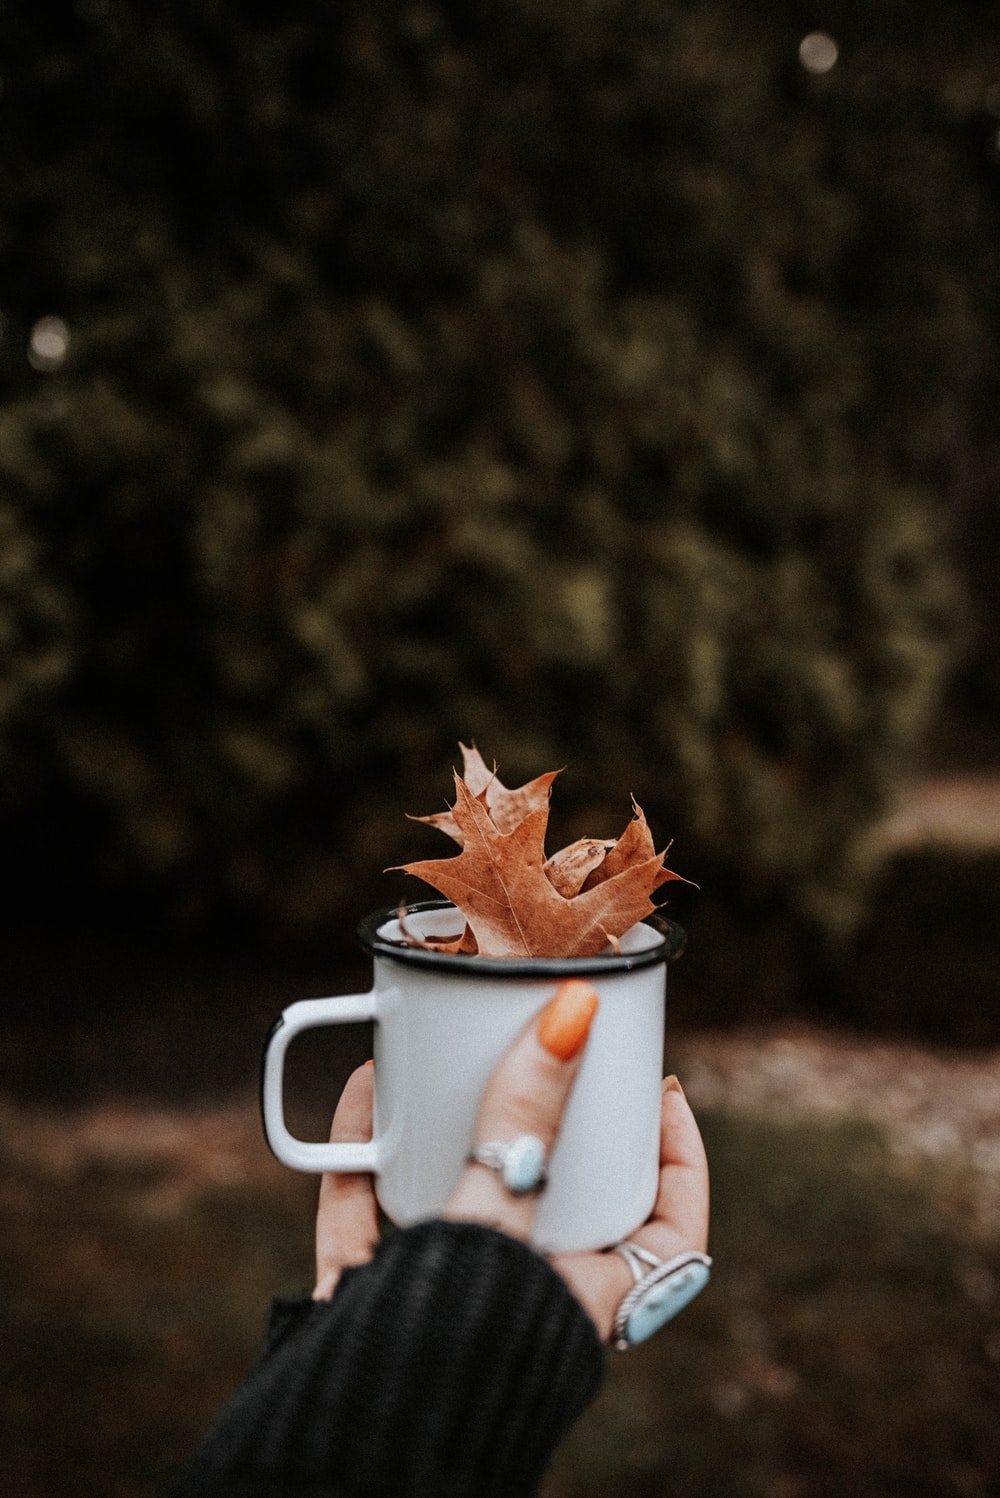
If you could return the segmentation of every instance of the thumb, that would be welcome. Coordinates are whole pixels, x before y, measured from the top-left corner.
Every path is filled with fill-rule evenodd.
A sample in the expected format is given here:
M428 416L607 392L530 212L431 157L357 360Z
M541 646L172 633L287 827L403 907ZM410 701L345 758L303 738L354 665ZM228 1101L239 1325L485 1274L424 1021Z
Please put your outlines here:
M494 1069L481 1098L472 1145L506 1144L524 1134L539 1138L548 1157L557 1139L566 1105L581 1063L586 1042L599 1002L593 987L581 979L564 980L548 1003L520 1032ZM499 1171L474 1161L467 1165L443 1214L448 1217L487 1223L524 1240L529 1239L537 1205L537 1195L513 1195Z

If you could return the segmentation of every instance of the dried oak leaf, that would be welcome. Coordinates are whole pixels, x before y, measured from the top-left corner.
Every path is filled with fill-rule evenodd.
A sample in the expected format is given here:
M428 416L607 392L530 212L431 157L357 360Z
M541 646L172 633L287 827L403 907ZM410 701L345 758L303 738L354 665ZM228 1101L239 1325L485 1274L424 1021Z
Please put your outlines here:
M605 841L588 838L581 838L551 856L544 865L546 877L556 890L567 899L577 895L589 879L596 877L598 871L615 845L614 841Z
M483 798L491 819L503 834L512 831L530 811L547 808L551 787L560 772L549 772L516 789L509 789L499 779L496 768L489 769L475 746L469 747L460 743L463 760L464 783L473 795ZM411 819L437 827L462 846L463 834L452 809L445 812Z
M461 852L451 858L423 860L398 867L427 882L452 901L468 922L465 934L438 946L445 951L470 951L493 957L594 956L614 944L631 926L655 909L649 895L664 882L681 878L664 867L663 856L655 853L646 821L637 805L633 822L616 843L584 838L547 861L544 849L552 775L540 777L516 793L498 785L495 774L478 791L475 761L471 785L455 775L456 801L447 818L425 818L449 833L460 844ZM506 797L517 798L517 812L509 817L490 808L491 795L496 808L511 806Z

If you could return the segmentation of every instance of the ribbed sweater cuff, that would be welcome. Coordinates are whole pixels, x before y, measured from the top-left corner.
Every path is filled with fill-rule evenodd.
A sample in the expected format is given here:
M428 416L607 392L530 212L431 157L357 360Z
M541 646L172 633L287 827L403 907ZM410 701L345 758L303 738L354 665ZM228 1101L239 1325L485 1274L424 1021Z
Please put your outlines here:
M595 1394L603 1377L604 1355L595 1328L560 1276L534 1251L501 1233L476 1225L434 1221L394 1233L382 1242L372 1263L345 1273L331 1302L275 1302L263 1355L219 1418L174 1498L403 1498L523 1498L534 1491L556 1444Z

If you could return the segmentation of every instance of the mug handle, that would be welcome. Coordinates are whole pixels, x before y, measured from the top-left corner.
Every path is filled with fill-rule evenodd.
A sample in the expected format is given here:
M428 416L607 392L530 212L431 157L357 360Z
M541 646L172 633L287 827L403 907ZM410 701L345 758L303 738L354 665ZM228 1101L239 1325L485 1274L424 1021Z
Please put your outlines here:
M380 1153L377 1141L351 1142L309 1142L298 1139L289 1132L284 1118L284 1068L287 1049L293 1039L304 1030L324 1026L372 1020L376 1018L376 993L374 989L367 993L299 1001L285 1009L271 1030L265 1047L261 1085L261 1107L265 1136L271 1150L279 1161L297 1170L311 1172L373 1172L378 1169Z

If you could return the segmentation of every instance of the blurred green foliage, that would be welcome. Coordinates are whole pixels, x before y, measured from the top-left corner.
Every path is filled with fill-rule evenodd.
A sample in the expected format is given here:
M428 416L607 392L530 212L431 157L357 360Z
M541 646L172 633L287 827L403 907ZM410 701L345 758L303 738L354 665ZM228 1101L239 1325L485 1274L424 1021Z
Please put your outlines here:
M945 501L973 435L990 373L998 182L983 102L999 71L976 4L826 6L842 55L825 75L800 65L801 7L786 3L511 0L262 5L255 0L85 0L44 9L12 0L2 14L9 62L1 116L0 298L6 325L0 352L0 817L24 888L53 901L146 888L172 915L200 922L230 904L275 929L314 931L400 894L379 871L425 848L403 816L441 807L460 739L474 739L510 783L564 763L555 812L565 836L619 832L633 791L682 870L745 905L792 910L829 933L854 921L875 866L866 833L920 747L960 625Z

